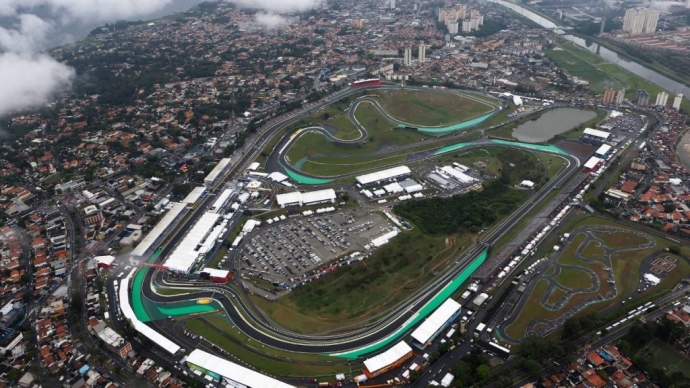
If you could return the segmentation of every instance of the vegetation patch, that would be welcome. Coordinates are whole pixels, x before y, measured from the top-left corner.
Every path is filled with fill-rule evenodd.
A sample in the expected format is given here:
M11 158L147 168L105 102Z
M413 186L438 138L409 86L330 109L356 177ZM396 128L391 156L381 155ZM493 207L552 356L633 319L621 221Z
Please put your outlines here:
M454 94L441 92L412 90L378 90L369 93L380 97L379 103L391 117L406 123L421 126L442 126L462 122L488 112L492 109L488 104Z
M573 268L562 267L560 273L555 279L560 285L566 288L571 289L586 289L592 286L592 280L590 276L587 272Z
M471 235L437 236L425 235L417 228L393 239L365 260L352 265L340 268L336 273L322 277L299 288L275 302L257 304L268 314L287 328L302 333L311 333L337 329L355 322L361 324L400 302L411 293L416 291L433 278L435 272L471 244Z

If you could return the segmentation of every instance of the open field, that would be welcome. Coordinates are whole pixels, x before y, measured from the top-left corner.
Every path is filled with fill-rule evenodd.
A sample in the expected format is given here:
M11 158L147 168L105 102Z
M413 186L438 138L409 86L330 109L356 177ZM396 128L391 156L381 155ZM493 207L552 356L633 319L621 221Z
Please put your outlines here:
M690 359L687 357L681 354L663 342L656 339L640 351L640 354L648 356L653 366L665 370L668 376L678 372L682 373L686 378L690 379Z
M649 287L644 292L639 292L640 282L640 267L644 259L675 244L665 239L659 238L647 233L654 241L656 245L652 247L635 249L636 246L649 243L647 239L635 234L637 230L604 218L589 216L577 216L563 225L560 232L572 231L581 227L594 228L602 226L614 227L622 230L607 234L590 230L591 234L602 239L606 247L614 250L609 256L617 293L613 298L594 303L577 312L578 315L614 307L620 302L632 296L636 300L673 287L690 272L690 264L679 258L676 269L665 276L659 286ZM540 301L546 291L545 280L539 279L518 317L504 332L512 338L518 339L523 336L530 322L537 319L553 320L558 318L568 310L587 298L606 295L614 290L612 285L608 283L609 277L604 258L604 250L596 242L586 242L585 234L579 233L570 237L571 241L565 248L558 258L558 263L582 267L593 271L599 280L599 289L596 293L576 294L558 311L548 310L541 305ZM561 274L554 279L564 288L583 289L592 284L586 272L561 268ZM546 241L536 256L541 257L549 253L555 241ZM581 261L574 252L583 247L582 257L595 261ZM553 272L550 268L544 276L550 276ZM683 253L687 255L688 247L682 247ZM558 300L552 294L548 300Z
M554 49L546 51L547 56L556 62L569 74L590 81L590 89L598 93L602 93L609 88L620 89L625 87L626 83L602 70L598 67L606 62L603 59L585 50L580 49L570 42L568 42Z
M439 92L427 91L397 90L376 90L369 94L380 96L379 103L390 116L409 124L421 126L439 126L457 123L480 115L488 112L492 109L485 104L457 95Z
M262 301L258 298L252 298L272 319L289 329L303 333L311 333L337 329L349 323L363 323L377 314L393 306L427 283L436 271L449 262L457 253L471 244L471 236L467 235L445 237L424 235L417 228L395 238L389 243L378 249L372 256L361 262L340 269L336 272L296 289L291 293L273 303Z
M592 281L590 276L586 272L576 269L572 268L562 267L559 274L555 279L561 286L572 289L586 289L592 286Z
M289 352L274 348L268 347L262 344L254 342L236 329L232 323L224 317L217 315L207 315L207 316L190 319L185 321L185 325L188 329L210 341L237 358L267 373L282 376L314 376L344 372L348 370L347 364L333 364L337 359L315 354L309 354Z
M632 73L613 63L608 62L588 51L580 48L569 41L559 46L562 50L551 49L546 51L546 55L566 70L569 74L589 81L591 90L598 93L602 93L608 88L620 89L626 88L626 98L634 98L636 93L637 89L646 89L653 97L664 89ZM684 98L681 108L686 112L690 112L690 101ZM669 94L673 95L674 91L670 89Z

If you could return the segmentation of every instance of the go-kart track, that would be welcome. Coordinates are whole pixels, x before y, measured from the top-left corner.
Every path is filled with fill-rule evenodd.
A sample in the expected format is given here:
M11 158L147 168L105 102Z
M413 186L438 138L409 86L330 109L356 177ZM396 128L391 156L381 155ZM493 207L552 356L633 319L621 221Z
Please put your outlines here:
M448 145L448 137L443 145L437 144L438 140L428 140L423 143L428 149L407 153L405 146L386 153L407 154L405 164L466 148L493 146L512 147L555 154L566 161L564 168L512 214L483 234L482 239L456 258L450 270L437 276L434 280L375 322L346 333L330 335L305 335L289 331L266 320L231 287L218 284L210 284L202 289L192 286L187 282L165 280L161 270L145 267L140 269L132 286L134 310L141 321L148 322L161 318L149 316L145 308L137 304L148 303L168 315L174 317L217 309L223 310L238 329L253 340L270 347L296 352L325 354L350 359L354 359L379 352L400 340L429 315L459 288L487 259L489 248L536 206L553 190L562 188L580 169L580 160L556 147L486 139ZM344 142L333 136L333 129L326 126L312 126L285 134L273 149L266 162L265 172L281 171L301 185L323 185L355 174L327 177L310 176L291 166L285 159L286 152L302 135L311 131L317 131L335 142ZM333 102L327 100L316 107L271 126L261 133L251 150L230 170L229 177L237 176L261 151L264 145L277 133L302 117ZM363 142L368 136L366 129L358 123L354 113L359 104L372 104L382 116L402 126L411 126L388 115L375 99L363 96L350 105L348 116L360 133L357 139L345 142ZM492 111L447 127L417 129L440 134L454 132L473 127L487 119L501 109L498 105L492 106L482 98L481 102L492 107ZM155 262L158 257L165 258L183 237L184 233L176 233L150 262ZM205 203L195 209L186 222L191 225L202 215L209 203ZM187 290L186 294L167 296L155 292L163 287ZM339 99L363 91L351 89L340 93ZM163 332L161 322L150 322L156 329ZM213 304L200 304L194 308L199 300L213 300ZM433 93L458 93L450 90L434 90ZM461 93L464 98L473 98L471 94ZM433 91L420 88L405 88L416 90Z

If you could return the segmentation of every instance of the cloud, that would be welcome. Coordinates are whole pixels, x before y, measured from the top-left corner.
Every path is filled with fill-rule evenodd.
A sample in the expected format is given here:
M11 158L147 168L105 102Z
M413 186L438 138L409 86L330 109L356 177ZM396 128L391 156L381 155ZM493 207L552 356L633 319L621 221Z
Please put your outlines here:
M56 61L52 58L44 54L34 55L28 55L13 53L6 53L0 56L0 98L0 115L11 111L41 104L52 98L57 92L65 90L70 86L75 74L73 69Z
M60 32L64 27L76 24L85 25L145 17L162 9L171 4L174 0L0 0L0 17L15 23L9 26L0 27L0 97L0 115L19 109L23 109L42 104L54 97L56 93L69 89L75 76L74 70L41 52L53 44L65 44L72 38Z
M256 8L267 12L268 13L279 13L302 12L317 8L323 4L323 0L232 0L231 2L243 8Z
M256 14L254 20L255 24L262 28L267 30L271 30L283 27L289 25L291 21L290 19L281 15L273 13L265 13L261 12Z
M172 2L172 0L0 0L0 16L18 16L23 13L30 12L39 8L47 9L50 14L61 17L62 21L75 20L83 20L104 22L143 16L159 11Z

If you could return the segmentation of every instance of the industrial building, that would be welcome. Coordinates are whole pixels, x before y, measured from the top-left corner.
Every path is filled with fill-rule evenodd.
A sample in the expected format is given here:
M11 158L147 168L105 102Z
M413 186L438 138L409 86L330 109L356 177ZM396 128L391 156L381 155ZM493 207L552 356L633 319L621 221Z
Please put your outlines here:
M181 216L187 208L187 204L183 203L174 203L169 211L165 215L137 246L132 250L131 255L137 257L144 257L152 246L158 241L163 239L166 235L168 230L172 228L182 217Z
M364 361L364 367L363 372L368 378L372 378L402 365L407 360L413 356L413 352L411 347L403 341L402 341L397 344L383 353Z
M231 164L231 158L223 158L219 162L214 168L204 179L204 184L207 186L212 186L216 184L218 180L224 176Z
M595 151L595 155L602 157L604 157L609 153L612 148L613 147L607 144L603 144Z
M461 314L461 305L454 300L449 298L412 333L413 345L421 349L426 348L436 337L442 331L454 320Z
M170 271L188 273L192 270L194 265L204 256L201 256L211 250L227 221L226 219L221 225L215 226L221 216L215 213L208 212L203 214L190 230L187 233L173 251L163 263Z
M293 386L259 373L240 365L221 358L199 349L194 349L189 355L186 360L187 365L192 369L206 374L211 373L219 376L232 387L257 388L295 388Z
M411 170L406 166L399 166L391 168L355 177L358 183L363 186L371 185L404 177L411 175Z
M100 268L111 268L112 265L115 260L114 256L107 255L109 256L97 256L92 259L98 264L96 265Z
M232 278L232 274L230 271L211 268L206 267L201 271L200 276L202 278L208 278L210 281L218 283L228 283Z
M290 206L306 206L327 203L334 203L337 195L333 189L326 189L317 191L303 193L298 191L277 195L276 199L280 207L283 208Z
M603 159L598 158L593 156L584 164L584 172L589 172L596 171L603 163Z

